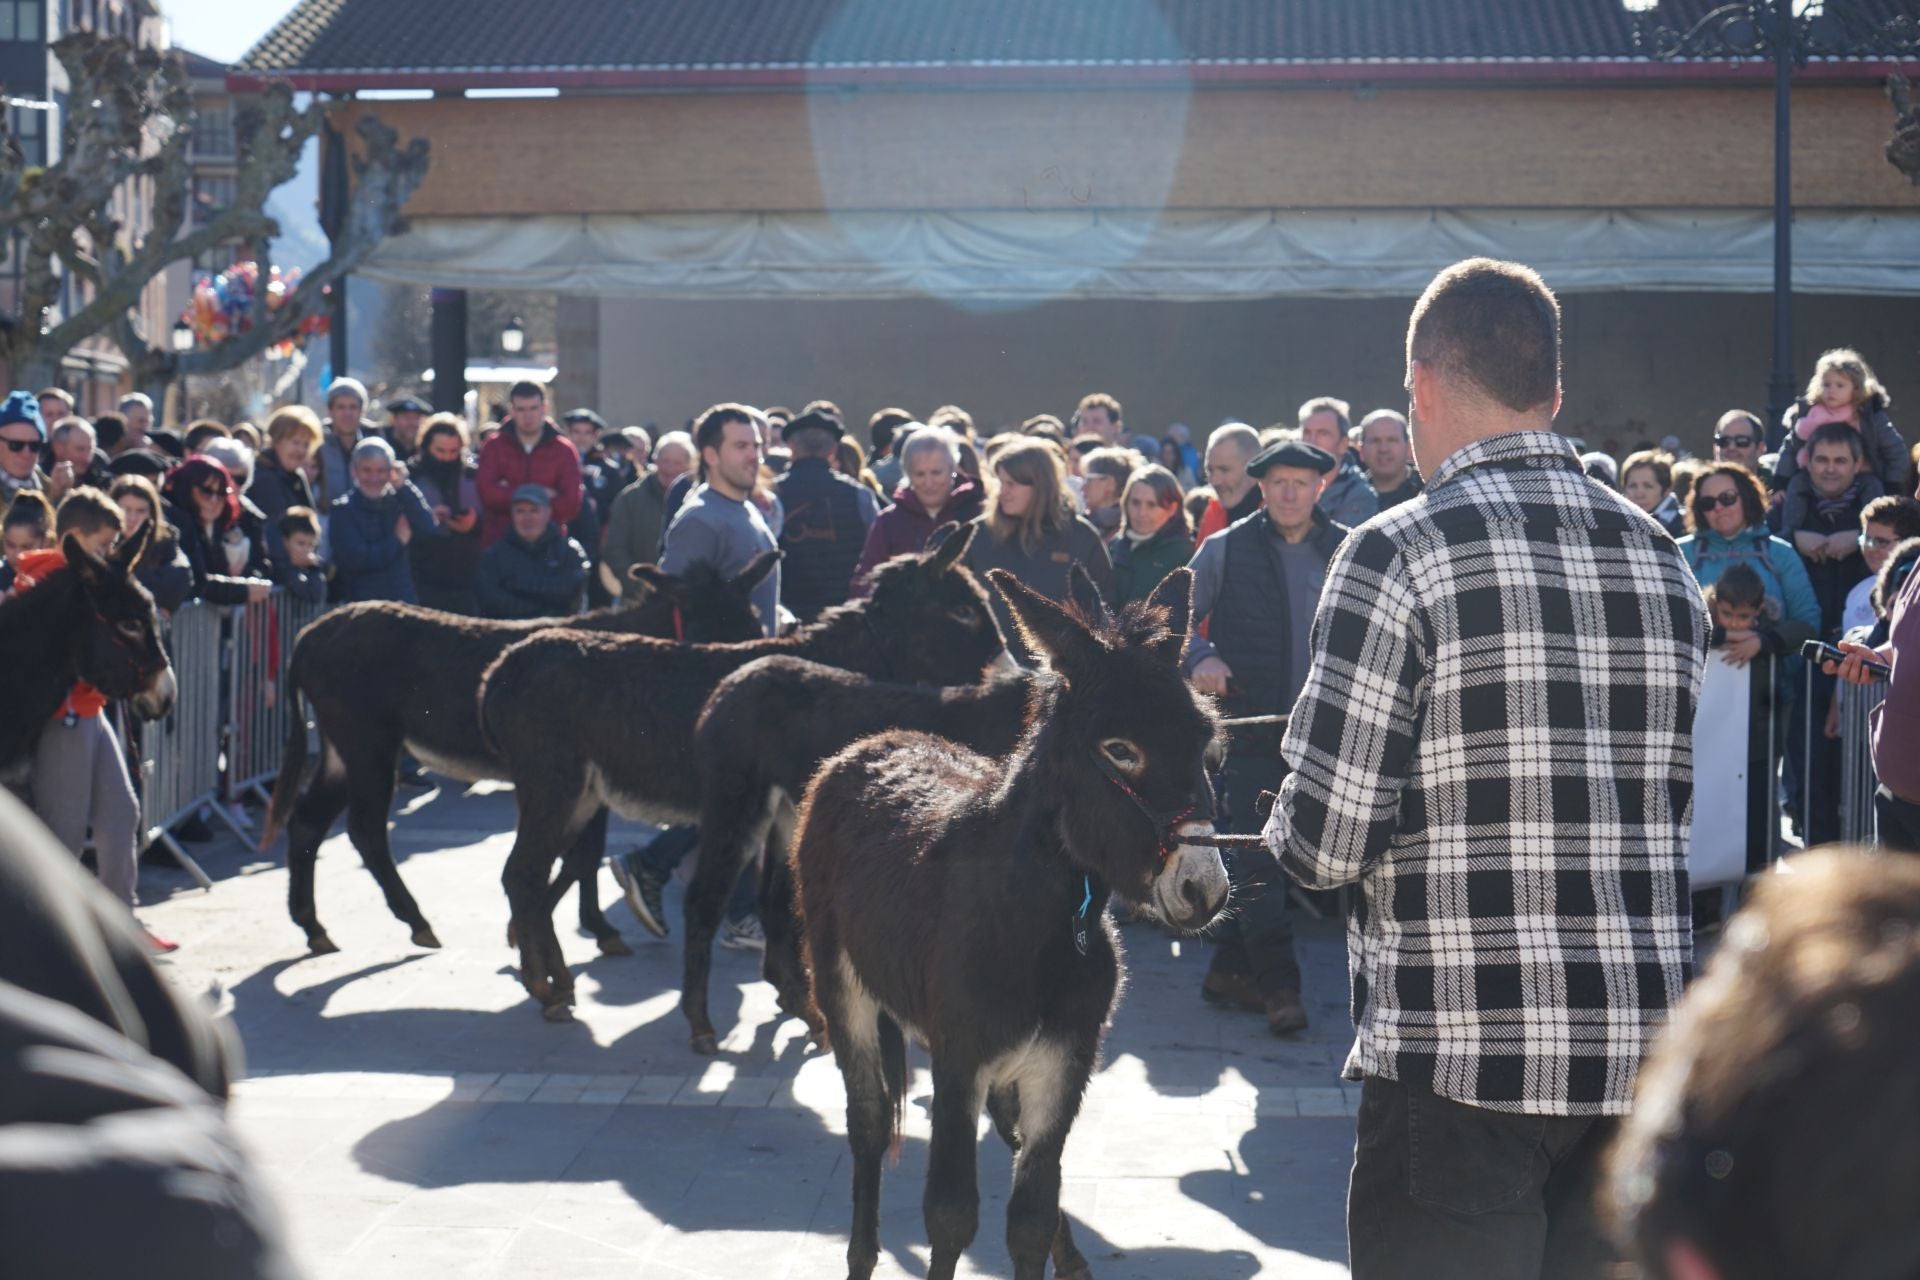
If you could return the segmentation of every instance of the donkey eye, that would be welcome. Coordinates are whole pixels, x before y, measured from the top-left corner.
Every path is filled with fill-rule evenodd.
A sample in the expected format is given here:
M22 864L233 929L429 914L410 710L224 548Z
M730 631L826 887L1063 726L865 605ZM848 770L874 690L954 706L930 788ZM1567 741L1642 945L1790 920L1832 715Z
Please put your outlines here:
M126 636L137 639L143 637L144 631L140 623L130 620L119 623L117 629Z
M1141 757L1137 748L1132 743L1118 738L1104 741L1100 744L1100 749L1105 756L1116 765L1125 768L1132 768L1141 764Z
M949 618L960 625L972 628L979 627L979 618L975 611L962 605L948 611Z

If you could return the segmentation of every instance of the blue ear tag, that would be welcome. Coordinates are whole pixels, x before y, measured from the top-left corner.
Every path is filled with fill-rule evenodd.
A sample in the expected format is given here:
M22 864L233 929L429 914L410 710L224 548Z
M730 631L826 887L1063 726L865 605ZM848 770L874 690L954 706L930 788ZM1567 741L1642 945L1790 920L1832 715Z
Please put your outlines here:
M1088 914L1092 899L1090 878L1083 876L1083 901L1071 920L1074 944L1078 953L1082 956L1088 955Z

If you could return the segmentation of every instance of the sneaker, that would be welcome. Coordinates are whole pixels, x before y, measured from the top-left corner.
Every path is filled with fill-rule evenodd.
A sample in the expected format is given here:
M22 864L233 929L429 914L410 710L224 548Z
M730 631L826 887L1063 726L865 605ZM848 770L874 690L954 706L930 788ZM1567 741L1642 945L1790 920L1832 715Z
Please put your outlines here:
M180 943L156 934L149 930L143 930L144 939L149 949L156 954L168 954L178 950Z
M730 920L724 922L718 937L718 944L722 947L738 950L750 950L764 952L766 948L766 939L762 925L757 915L749 914L737 922Z
M613 856L609 861L610 868L632 913L642 926L655 936L663 939L669 936L663 901L665 878L641 861L638 849Z

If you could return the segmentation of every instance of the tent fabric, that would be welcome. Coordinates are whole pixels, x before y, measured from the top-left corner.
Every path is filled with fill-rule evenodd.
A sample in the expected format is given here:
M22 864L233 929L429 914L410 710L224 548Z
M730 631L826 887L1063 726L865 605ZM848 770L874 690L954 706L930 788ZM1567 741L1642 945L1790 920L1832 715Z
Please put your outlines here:
M1141 213L1058 211L544 216L523 218L421 218L381 245L361 271L373 279L444 287L666 298L784 298L891 299L933 296L992 304L1063 298L1194 301L1278 297L1400 297L1417 295L1438 269L1464 257L1485 255L1528 262L1559 291L1768 292L1772 286L1772 225L1765 212L1648 210L1294 211ZM1920 214L1813 212L1795 216L1794 285L1799 290L1835 294L1903 296L1920 293Z

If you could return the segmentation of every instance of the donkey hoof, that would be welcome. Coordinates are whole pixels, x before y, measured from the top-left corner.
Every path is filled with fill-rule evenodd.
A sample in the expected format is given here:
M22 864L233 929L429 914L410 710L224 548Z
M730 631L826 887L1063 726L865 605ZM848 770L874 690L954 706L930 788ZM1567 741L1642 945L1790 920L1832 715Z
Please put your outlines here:
M431 927L426 925L422 925L413 931L411 937L414 944L421 947L433 949L440 949L443 945Z
M564 997L550 1004L545 1005L542 1010L542 1015L545 1020L551 1023L566 1023L573 1020L573 1006L571 997Z
M634 950L618 932L604 935L597 935L598 948L603 956L616 957L633 956Z
M334 942L326 932L323 931L309 935L309 954L315 956L336 953L340 951L340 947Z
M1055 1280L1092 1280L1093 1274L1084 1257L1068 1264L1065 1268L1056 1267L1054 1272Z
M716 1035L711 1032L694 1034L690 1039L690 1045L694 1053L703 1056L717 1056L719 1052Z

